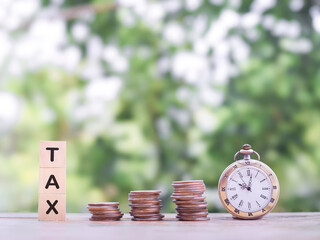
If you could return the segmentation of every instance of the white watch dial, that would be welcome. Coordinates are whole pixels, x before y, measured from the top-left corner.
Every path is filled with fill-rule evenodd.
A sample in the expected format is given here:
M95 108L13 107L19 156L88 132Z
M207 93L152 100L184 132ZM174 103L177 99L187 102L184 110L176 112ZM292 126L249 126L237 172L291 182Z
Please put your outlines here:
M229 201L233 206L235 208L241 211L246 212L255 212L260 210L267 206L271 199L272 195L273 187L270 179L265 172L260 169L256 167L250 166L240 167L234 171L232 173L228 178L226 185L226 194Z

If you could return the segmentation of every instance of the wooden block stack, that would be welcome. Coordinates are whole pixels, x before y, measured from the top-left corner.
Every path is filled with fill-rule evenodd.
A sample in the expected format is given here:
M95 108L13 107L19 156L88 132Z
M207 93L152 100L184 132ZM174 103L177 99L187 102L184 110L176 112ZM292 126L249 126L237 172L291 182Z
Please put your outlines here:
M39 189L38 212L38 219L45 221L65 221L66 213L66 141L40 141L40 157L39 180Z

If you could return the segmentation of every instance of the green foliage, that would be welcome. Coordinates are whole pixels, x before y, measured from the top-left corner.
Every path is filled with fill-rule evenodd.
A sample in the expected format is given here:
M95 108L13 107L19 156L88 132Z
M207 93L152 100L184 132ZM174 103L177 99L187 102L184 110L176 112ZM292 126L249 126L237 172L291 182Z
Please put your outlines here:
M230 61L239 67L239 74L232 76L226 84L208 84L209 88L224 93L224 99L221 105L211 105L198 100L201 96L200 87L175 76L171 70L159 74L158 61L163 57L172 57L180 51L193 51L193 40L187 40L182 44L174 45L162 38L163 25L171 21L176 21L188 32L195 17L207 16L206 32L211 25L229 5L228 0L219 7L204 1L196 11L189 11L184 8L167 16L160 26L151 27L139 18L133 26L124 26L119 17L121 11L132 11L120 8L96 14L90 23L90 34L100 37L104 44L114 44L123 52L131 52L127 56L130 66L127 72L121 73L114 71L108 63L102 62L107 76L120 76L123 82L122 88L116 100L106 103L103 110L112 119L97 131L89 130L100 124L94 116L78 122L75 118L73 109L86 102L85 93L88 82L78 73L67 73L61 69L50 67L27 74L20 79L12 79L5 87L23 99L24 111L16 128L0 142L3 153L0 160L8 159L7 169L14 171L7 177L5 169L0 172L5 179L13 179L17 176L29 175L15 181L23 193L13 193L9 196L20 196L26 191L30 194L29 199L23 207L18 199L7 205L13 211L36 210L36 182L37 156L39 140L68 140L68 207L70 211L83 211L87 201L120 201L125 211L127 207L127 195L130 190L162 188L166 211L173 211L174 205L170 203L171 181L186 179L204 179L210 193L217 196L216 187L221 173L232 161L234 153L245 143L250 143L279 177L281 188L281 195L277 210L286 211L319 211L320 157L320 121L319 57L316 51L319 44L319 35L314 32L309 12L312 4L309 0L299 12L293 12L288 8L289 1L278 1L278 5L264 12L278 20L283 19L299 21L302 30L301 37L308 39L314 46L310 53L294 53L282 47L287 37L276 36L258 24L254 29L260 37L254 42L247 37L246 30L240 27L233 28L228 34L232 36L239 36L251 47L249 59L239 63L230 55ZM203 121L215 121L213 130L205 131L199 127L199 118ZM71 7L81 4L89 4L97 1L66 1L63 7ZM243 13L250 11L251 1L242 1L242 5L236 11ZM88 62L85 44L78 43L83 55L82 64ZM177 95L182 88L190 93L186 100L181 100ZM212 211L221 211L216 200L209 202ZM210 49L206 55L207 59L214 58L216 49ZM49 112L55 117L47 121L43 115ZM68 21L69 32L76 21ZM17 166L20 161L25 158L25 164ZM77 44L70 34L70 43ZM77 95L76 100L72 100L72 94ZM163 130L161 123L169 129ZM43 1L45 7L49 1ZM208 195L209 201L214 197Z

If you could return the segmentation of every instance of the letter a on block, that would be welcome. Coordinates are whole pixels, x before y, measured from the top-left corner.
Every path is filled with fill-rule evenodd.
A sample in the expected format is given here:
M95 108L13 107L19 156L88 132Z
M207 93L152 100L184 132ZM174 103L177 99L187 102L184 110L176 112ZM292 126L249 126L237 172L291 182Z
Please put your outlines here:
M40 168L65 168L66 166L66 142L64 141L40 141Z
M50 193L65 194L66 192L66 168L39 168L39 193Z

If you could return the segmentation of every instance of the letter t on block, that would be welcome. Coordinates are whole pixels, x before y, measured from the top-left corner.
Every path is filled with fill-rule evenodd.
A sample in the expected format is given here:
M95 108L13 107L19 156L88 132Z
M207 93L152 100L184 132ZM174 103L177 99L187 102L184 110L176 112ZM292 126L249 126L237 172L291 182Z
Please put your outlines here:
M66 142L64 141L40 141L40 168L65 168L66 166Z
M39 220L46 221L65 221L66 215L66 141L40 141L40 152L39 185L38 217Z

